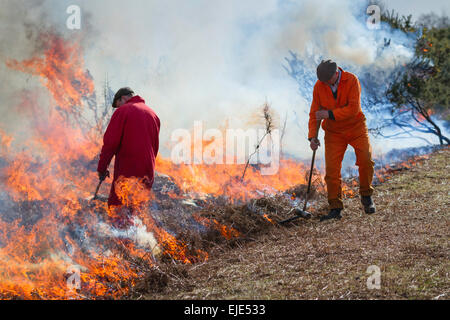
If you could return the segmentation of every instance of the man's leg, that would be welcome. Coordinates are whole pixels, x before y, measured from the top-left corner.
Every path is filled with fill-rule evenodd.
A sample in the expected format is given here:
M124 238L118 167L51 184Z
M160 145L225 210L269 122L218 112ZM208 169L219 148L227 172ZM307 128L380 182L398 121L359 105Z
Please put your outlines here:
M363 123L363 126L361 126L355 130L355 134L359 134L356 138L352 139L350 143L355 150L356 158L357 159L356 164L359 168L360 192L361 197L361 201L363 205L365 213L370 214L375 213L376 210L375 205L372 199L373 190L372 183L374 171L374 163L372 159L371 152L371 148L369 140L368 132L365 123Z
M350 145L354 148L356 157L356 164L359 168L360 192L360 196L371 196L373 192L372 182L374 173L374 162L372 159L372 151L369 139L367 128L364 123L364 125L362 128L358 128L355 133L356 138L350 141Z
M108 201L108 214L109 222L115 227L121 229L127 228L133 224L132 219L133 212L133 208L127 205L123 205L116 192L115 191L115 185L116 179L114 179L111 185L110 193Z
M342 161L347 147L347 143L342 135L339 134L326 132L325 135L325 152L326 172L325 179L327 186L329 209L343 209L341 178L341 173Z
M117 206L122 205L122 203L118 197L115 191L115 185L116 179L114 178L111 184L110 192L108 200L108 205L111 206Z

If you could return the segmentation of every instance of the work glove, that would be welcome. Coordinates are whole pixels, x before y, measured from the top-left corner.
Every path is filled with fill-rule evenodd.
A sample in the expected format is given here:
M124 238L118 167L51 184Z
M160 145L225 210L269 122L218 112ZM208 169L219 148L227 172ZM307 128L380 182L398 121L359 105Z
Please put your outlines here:
M319 139L315 138L311 138L310 142L310 146L313 151L318 150L316 149L320 146L320 142Z
M106 177L110 177L110 173L109 170L104 171L106 172L98 172L99 181L100 180L102 181L106 179Z
M330 111L328 110L320 110L316 112L316 118L317 120L328 119L330 116Z

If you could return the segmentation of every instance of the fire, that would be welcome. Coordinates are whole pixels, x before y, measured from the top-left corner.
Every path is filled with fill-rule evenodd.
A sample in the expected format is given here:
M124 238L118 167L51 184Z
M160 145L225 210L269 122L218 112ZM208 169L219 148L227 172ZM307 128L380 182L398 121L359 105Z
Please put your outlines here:
M20 112L30 117L30 139L17 151L12 137L0 129L2 160L7 164L2 167L2 215L0 221L0 298L11 298L42 299L120 297L128 294L129 290L144 273L154 265L154 257L160 247L167 254L184 263L208 258L205 253L198 251L193 259L182 243L157 225L143 208L144 201L151 200L150 195L144 192L138 181L120 181L123 200L135 210L134 221L141 221L146 237L156 237L158 244L150 248L132 241L109 225L114 212L103 203L88 200L97 181L95 170L91 164L99 152L102 134L83 120L82 114L88 113L87 100L95 98L92 78L85 69L79 46L53 34L43 35L43 45L46 49L43 54L24 61L8 60L5 64L12 69L37 76L53 98L58 107L50 108L51 113L43 112L37 101L27 96L22 102ZM75 276L79 277L80 286L72 290L67 282ZM132 262L137 259L139 266Z
M191 263L196 260L204 260L208 257L207 253L200 250L196 250L196 255L189 257L187 250L187 246L168 233L162 228L158 227L151 215L147 214L146 208L150 207L148 203L152 200L152 193L145 186L145 179L133 177L129 178L119 177L115 185L116 193L125 207L131 208L135 215L142 219L148 230L154 234L165 251L165 253L169 255L175 259L184 263ZM119 214L116 209L123 210L123 207L108 209L108 213L112 218Z
M159 171L171 176L175 180L176 184L182 188L183 193L193 197L201 197L207 195L216 197L223 196L229 197L231 201L236 202L259 196L264 193L271 194L287 189L293 185L307 183L304 174L306 169L303 163L288 159L280 159L279 173L275 175L262 175L259 169L249 167L243 181L240 179L244 170L245 164L217 164L213 165L203 164L192 165L186 164L175 165L168 159L157 157L156 162L156 166Z
M390 179L398 172L400 172L404 170L407 170L415 166L421 161L425 160L429 158L429 155L421 155L419 156L414 156L402 162L395 164L394 166L390 165L386 165L382 168L378 170L375 171L375 175L380 183L384 182Z
M273 220L269 218L267 214L264 214L263 217L271 223L274 224Z
M119 177L115 184L116 193L118 197L125 206L133 207L141 207L145 203L152 200L152 195L149 189L145 187L145 179L141 178L131 177L132 178Z
M426 120L425 116L419 113L418 112L417 117L418 121L421 122L427 121ZM432 109L428 109L425 111L424 112L428 117L432 115L433 114L433 110Z
M206 227L213 227L217 230L223 235L225 239L230 240L234 238L240 237L240 233L235 229L231 227L220 224L216 219L209 219L205 217L202 217L194 213L193 218L201 224Z
M32 91L25 91L18 111L30 119L30 137L23 148L14 146L15 139L0 129L1 155L6 164L2 170L2 192L10 206L4 207L0 221L0 298L57 299L119 297L126 296L130 289L148 268L152 268L155 258L164 255L185 264L208 259L207 252L192 249L163 228L153 218L148 206L154 195L145 188L145 181L136 178L118 179L116 186L118 195L125 205L121 208L108 208L105 203L89 200L96 184L95 159L100 149L103 133L84 120L95 98L93 79L85 69L79 44L70 42L52 33L41 36L45 50L42 54L23 61L12 59L5 61L9 68L38 77L57 105L45 113ZM157 156L157 170L174 178L186 196L226 196L238 200L261 195L256 191L274 193L295 183L304 183L304 166L291 160L281 160L279 176L262 176L257 169L250 167L244 181L239 181L244 165L218 166L196 165L173 165L171 161ZM234 228L220 224L217 220L198 217L198 222L218 230L227 239L239 237L239 232ZM140 229L146 239L136 242L114 226L117 220ZM72 288L68 283L78 276L80 286ZM177 198L176 193L169 193L170 198ZM205 146L215 142L206 140ZM101 189L107 191L108 183ZM141 261L138 267L133 261Z
M10 68L34 75L39 76L43 84L49 91L57 103L58 107L70 112L80 112L74 108L81 108L82 97L90 96L94 90L94 85L89 72L83 70L84 61L79 54L81 50L77 41L69 42L51 33L41 35L43 46L47 48L43 57L35 57L31 59L20 62L14 59L6 61L6 65Z
M5 133L4 131L0 129L0 145L2 149L1 155L2 154L6 151L7 152L11 145L13 138Z
M351 187L344 183L342 186L342 193L348 198L354 198L357 194Z

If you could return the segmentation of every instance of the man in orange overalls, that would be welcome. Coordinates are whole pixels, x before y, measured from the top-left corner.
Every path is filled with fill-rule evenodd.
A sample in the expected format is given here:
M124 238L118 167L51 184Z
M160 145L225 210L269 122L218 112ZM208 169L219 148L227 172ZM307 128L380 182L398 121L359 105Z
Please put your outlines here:
M373 193L372 182L374 171L374 163L371 156L371 150L365 116L362 112L360 101L361 88L358 78L353 74L344 70L331 60L321 62L317 68L317 74L318 80L314 86L313 97L309 116L309 132L308 137L312 151L321 146L317 136L319 120L323 120L322 127L325 132L325 151L326 173L325 179L327 187L330 212L325 216L321 216L321 221L329 219L340 219L343 206L342 197L341 174L342 161L348 144L354 148L356 156L356 164L359 168L360 193L363 206L366 213L370 214L375 212L375 205L371 197Z

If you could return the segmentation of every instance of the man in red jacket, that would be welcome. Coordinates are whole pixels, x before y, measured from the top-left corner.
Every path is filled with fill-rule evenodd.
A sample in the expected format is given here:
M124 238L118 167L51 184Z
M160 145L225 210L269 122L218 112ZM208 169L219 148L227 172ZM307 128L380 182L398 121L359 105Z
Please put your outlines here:
M111 189L108 201L108 206L118 206L122 204L115 191L115 182L120 177L134 177L143 178L145 185L150 190L154 180L155 159L157 155L159 147L159 141L160 121L158 117L152 109L146 105L144 99L134 93L128 86L117 91L113 100L112 107L117 109L113 114L104 136L103 143L97 170L100 180L105 179L109 174L108 168L113 156L115 156L114 173Z

